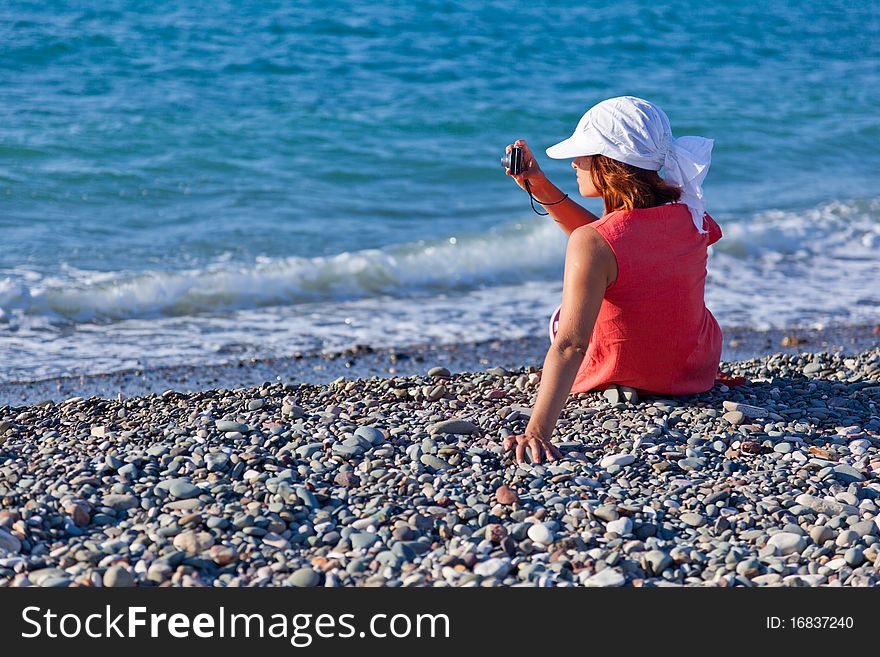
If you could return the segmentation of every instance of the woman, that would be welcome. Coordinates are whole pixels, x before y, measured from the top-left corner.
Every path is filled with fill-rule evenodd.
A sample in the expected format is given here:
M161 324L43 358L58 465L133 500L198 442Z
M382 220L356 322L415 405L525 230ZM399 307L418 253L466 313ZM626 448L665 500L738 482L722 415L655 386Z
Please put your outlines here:
M708 246L722 237L720 228L704 209L701 185L708 171L713 140L696 137L673 138L667 116L660 108L640 98L625 96L603 101L586 112L569 138L547 149L549 158L571 159L581 196L603 198L604 212L600 219L567 197L546 178L524 141L513 144L523 149L524 173L512 177L545 207L569 237L558 325L551 319L552 344L545 359L536 405L525 433L505 439L505 449L516 449L516 462L523 463L527 446L534 462L562 458L550 439L568 394L623 385L648 394L681 395L700 393L714 387L723 343L720 327L703 302ZM665 179L657 172L663 167Z

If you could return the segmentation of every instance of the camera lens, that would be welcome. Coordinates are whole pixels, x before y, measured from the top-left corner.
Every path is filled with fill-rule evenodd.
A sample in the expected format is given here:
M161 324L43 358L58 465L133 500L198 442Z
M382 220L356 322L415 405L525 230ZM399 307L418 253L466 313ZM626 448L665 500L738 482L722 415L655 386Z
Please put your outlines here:
M510 153L505 153L505 155L501 157L501 162L502 166L506 169L509 169L511 164L511 157Z

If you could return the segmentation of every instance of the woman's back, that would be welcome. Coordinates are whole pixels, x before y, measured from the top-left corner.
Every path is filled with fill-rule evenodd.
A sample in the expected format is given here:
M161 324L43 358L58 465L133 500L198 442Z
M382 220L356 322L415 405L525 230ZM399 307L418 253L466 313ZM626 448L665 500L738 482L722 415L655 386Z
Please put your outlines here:
M721 355L722 337L720 328L704 302L707 247L721 238L721 230L715 221L706 214L706 235L696 232L689 208L680 202L655 207L611 212L589 226L601 234L615 253L618 269L617 279L607 288L583 363L572 388L572 392L582 392L615 384L661 394L692 394L706 391L713 386Z

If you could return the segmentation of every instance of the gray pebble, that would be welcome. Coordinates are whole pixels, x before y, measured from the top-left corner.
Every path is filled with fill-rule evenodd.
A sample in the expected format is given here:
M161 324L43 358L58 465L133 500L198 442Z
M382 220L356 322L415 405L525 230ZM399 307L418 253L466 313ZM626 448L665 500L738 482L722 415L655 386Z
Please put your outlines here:
M705 524L706 520L704 516L700 514L694 513L682 513L680 517L682 522L692 527L699 527Z
M287 580L289 584L295 587L303 588L316 587L320 581L320 574L310 567L304 567L298 569L291 574Z
M788 555L793 553L800 552L805 548L807 543L805 539L802 535L791 532L785 532L784 531L775 534L769 538L768 544L774 547L783 555Z
M132 587L136 584L134 576L127 568L119 565L114 565L107 569L103 577L103 585L106 587Z

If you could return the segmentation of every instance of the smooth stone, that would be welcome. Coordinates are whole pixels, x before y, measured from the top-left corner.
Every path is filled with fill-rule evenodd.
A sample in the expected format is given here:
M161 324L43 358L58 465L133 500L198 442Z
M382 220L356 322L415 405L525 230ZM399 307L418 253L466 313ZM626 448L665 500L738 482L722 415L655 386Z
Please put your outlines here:
M495 544L501 544L508 535L508 531L503 525L494 523L486 526L485 533L485 538Z
M706 505L713 504L729 497L729 492L722 490L720 491L716 491L708 495L703 498L703 504Z
M617 404L622 400L622 396L620 392L616 386L613 386L603 391L603 397L611 404Z
M318 452L322 451L324 447L322 443L311 443L299 446L294 451L299 458L305 459L309 459Z
M367 451L371 449L373 445L370 441L359 435L353 434L342 441L342 445L353 446L357 446L361 448L365 451Z
M381 565L395 569L399 568L402 563L402 559L391 551L389 550L385 550L380 552L376 555L376 559Z
M355 436L365 439L374 446L377 446L385 442L385 434L379 429L372 426L362 426L357 428L354 433Z
M212 516L207 519L206 524L208 528L213 529L223 529L229 526L229 521L225 518L216 516Z
M772 535L768 540L768 544L773 546L784 556L794 553L799 553L806 547L807 542L804 536L791 532L782 531Z
M246 433L250 431L250 427L246 424L225 420L216 420L215 425L216 429L222 432L237 432Z
M124 478L129 480L133 480L137 477L138 471L136 467L133 463L127 463L118 469L118 474Z
M422 532L431 530L434 526L434 521L432 517L417 513L412 515L407 522L408 526L414 530Z
M635 461L635 456L631 454L620 453L606 456L600 462L600 467L607 469L612 466L616 466L623 467L632 463Z
M90 520L89 512L86 506L80 503L72 503L65 506L65 510L73 521L77 527L85 527L89 524Z
M473 571L476 574L485 577L492 577L502 579L510 572L512 565L509 559L501 558L493 558L486 561L478 563L474 566Z
M847 564L855 568L861 566L865 561L864 551L859 547L852 547L845 552L844 557Z
M745 415L740 411L729 411L722 415L722 420L723 419L732 425L738 425L742 424L745 420Z
M368 532L358 532L360 533L353 534L349 537L349 541L353 549L358 550L364 550L368 549L378 541L379 539L378 535Z
M645 562L649 564L654 575L660 575L661 573L672 565L673 561L669 554L660 550L649 550L644 556Z
M214 543L214 537L208 532L187 531L176 535L173 540L174 547L191 555L196 555L210 548Z
M297 497L302 503L311 508L316 509L320 507L320 505L312 492L308 490L305 486L297 485L295 488L295 492Z
M140 504L140 500L136 497L132 495L110 494L104 496L102 499L102 505L111 508L115 511L122 511L138 507Z
M53 577L47 578L42 581L40 585L43 588L65 588L69 586L72 580L66 575L65 576Z
M878 526L876 520L865 520L856 523L851 526L850 529L855 532L861 537L865 537L878 534Z
M158 458L162 456L169 451L169 446L163 443L159 443L151 446L147 448L146 453L150 456Z
M704 516L700 514L688 512L680 515L680 520L686 524L690 526L695 528L704 525L706 521Z
M213 561L222 567L230 564L234 562L238 559L238 553L234 548L224 545L214 545L209 549L210 556Z
M107 569L103 577L103 586L114 588L121 587L133 587L136 583L134 576L127 568L119 565L114 565Z
M476 424L465 420L451 419L433 424L428 428L429 435L438 434L471 435L480 431L480 429Z
M334 453L347 457L353 457L362 456L366 451L362 445L357 444L334 443L331 448Z
M845 483L860 482L865 480L865 475L855 468L847 464L839 464L833 467L833 471L837 479Z
M738 411L748 418L760 418L767 417L767 410L761 407L735 402L725 400L722 405L726 411Z
M298 405L292 404L282 404L281 411L282 415L289 416L293 419L298 419L304 417L305 413L304 409Z
M750 558L737 563L736 570L737 574L743 577L750 579L760 574L761 568L761 563L756 559Z
M816 361L812 361L805 366L802 371L804 375L810 375L820 371L824 368L822 364Z
M58 568L41 568L36 570L31 571L28 577L34 585L42 587L47 580L69 578L68 573Z
M591 587L622 587L625 583L625 577L621 572L613 568L608 567L583 581L584 586Z
M189 499L177 500L167 503L164 505L166 509L188 511L192 511L202 506L202 501L197 498L191 498Z
M438 385L431 388L426 394L426 398L430 401L437 401L445 397L448 392L446 386L442 385Z
M535 543L546 546L552 544L554 539L553 531L544 523L534 523L529 528L527 534L529 538Z
M92 524L97 525L110 525L116 523L116 518L107 514L101 513L96 513L92 518Z
M423 454L420 458L421 463L437 471L442 471L447 470L451 467L449 463L442 459L432 454Z
M848 529L840 532L835 542L836 546L843 547L850 546L856 543L860 538L860 534L852 529Z
M416 556L416 551L411 547L420 543L399 541L393 544L390 551L404 562L410 562L414 560Z
M817 574L795 574L783 577L783 584L790 586L804 586L813 587L821 585L827 579L825 576Z
M345 488L352 488L357 487L360 483L359 477L350 471L341 471L336 474L334 478L334 483Z
M214 452L206 455L205 458L206 467L209 472L215 472L222 471L225 467L229 459L225 453L219 452Z
M615 533L621 536L627 535L631 533L633 524L631 519L628 517L623 517L616 520L606 523L606 531Z
M272 532L268 532L260 538L263 543L277 549L287 549L290 545L288 540L280 535Z
M437 366L430 369L427 373L428 377L433 378L442 378L446 379L451 378L451 372L445 367Z
M701 470L705 465L705 460L701 458L695 457L689 457L678 461L678 466L683 470L688 471Z
M496 500L499 504L506 505L511 505L519 502L520 499L516 492L506 485L501 485L496 491Z
M800 494L795 500L797 504L807 507L817 513L833 516L842 514L851 515L857 514L858 510L856 507L831 500L827 500L808 494Z
M615 507L611 505L602 505L593 510L593 515L597 518L607 523L619 519L619 514Z
M201 489L189 482L183 479L176 479L169 482L167 488L170 495L178 499L188 499L196 497L202 493Z
M778 550L775 545L771 544L767 544L758 550L758 557L763 560L769 559L774 557L778 554Z
M304 588L315 587L320 581L320 574L310 567L303 567L295 571L288 577L287 582L295 587Z
M818 545L822 545L827 541L832 539L834 535L833 530L825 525L815 526L809 530L809 537Z

